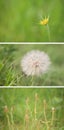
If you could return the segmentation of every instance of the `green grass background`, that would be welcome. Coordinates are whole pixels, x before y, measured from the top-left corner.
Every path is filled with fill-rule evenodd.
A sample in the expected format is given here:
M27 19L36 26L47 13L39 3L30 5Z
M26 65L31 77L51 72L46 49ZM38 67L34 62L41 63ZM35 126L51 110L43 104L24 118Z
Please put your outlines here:
M49 40L46 26L43 26L39 25L40 20L46 16L47 18L49 15L49 25L51 41L56 41L63 42L64 40L64 1L62 0L44 0L25 0L27 1L21 0L0 0L0 41L5 41L3 42L12 41L33 41L35 42L46 41L48 42Z
M40 77L34 77L34 81L33 85L36 86L64 86L64 59L63 61L64 57L64 45L62 44L45 44L47 45L41 44L16 44L18 45L14 44L13 45L11 44L5 45L0 44L0 85L3 86L30 86L32 85L31 80L32 77L30 76L28 77L24 75L23 77L22 68L21 69L20 64L21 60L26 53L32 50L40 50L46 52L49 56L52 64L51 65L50 71L49 72L45 74Z
M59 129L63 130L64 128L64 88L38 88L40 89L36 88L37 89L33 88L30 89L29 87L28 89L18 88L14 89L16 88L0 88L0 126L1 130L8 130L8 126L6 116L4 112L4 106L7 105L9 110L14 106L14 109L13 114L14 120L16 127L16 129L20 130L22 129L23 121L24 123L24 118L25 114L26 106L25 102L27 97L29 98L29 102L30 110L32 111L33 117L34 119L34 103L35 93L37 93L39 98L37 105L37 114L39 119L41 118L42 120L43 116L43 100L45 99L47 103L47 108L48 108L47 112L48 118L51 118L51 108L54 107L55 107L55 114L56 112L55 116L56 120L54 124L55 128L55 130L61 130Z

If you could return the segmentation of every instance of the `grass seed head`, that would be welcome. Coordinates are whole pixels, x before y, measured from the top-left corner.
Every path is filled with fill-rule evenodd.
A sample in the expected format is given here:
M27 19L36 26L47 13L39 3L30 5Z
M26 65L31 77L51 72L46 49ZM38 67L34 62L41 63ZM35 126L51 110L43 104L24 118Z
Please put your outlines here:
M38 99L38 95L39 94L35 93L35 98L36 102Z
M8 111L8 108L6 104L4 107L4 112L7 113L8 113L9 109Z

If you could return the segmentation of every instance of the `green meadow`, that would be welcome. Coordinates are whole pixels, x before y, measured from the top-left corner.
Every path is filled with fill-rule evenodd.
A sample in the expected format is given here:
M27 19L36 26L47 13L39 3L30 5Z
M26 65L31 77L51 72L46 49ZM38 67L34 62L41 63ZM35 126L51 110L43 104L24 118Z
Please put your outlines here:
M31 85L36 86L64 86L64 45L62 44L4 44L0 44L0 86L33 86ZM50 70L46 73L39 77L35 76L34 75L33 81L33 85L32 82L32 76L28 76L23 73L22 69L20 64L23 57L26 53L31 51L32 50L38 50L43 51L48 54L49 58L50 58L51 62Z
M14 42L12 41L19 42L28 42L32 41L37 42L46 42L50 41L59 42L64 42L64 1L62 0L44 0L25 0L27 1L21 0L0 0L0 41L7 42L7 41ZM48 26L47 28L47 25L40 25L40 21L45 19L45 17L47 18L49 17ZM49 40L49 36L50 34L50 38Z
M24 129L31 130L64 130L64 89L62 88L35 88L37 89L33 88L28 89L24 88L6 88L1 88L0 91L0 129L3 130L26 130Z

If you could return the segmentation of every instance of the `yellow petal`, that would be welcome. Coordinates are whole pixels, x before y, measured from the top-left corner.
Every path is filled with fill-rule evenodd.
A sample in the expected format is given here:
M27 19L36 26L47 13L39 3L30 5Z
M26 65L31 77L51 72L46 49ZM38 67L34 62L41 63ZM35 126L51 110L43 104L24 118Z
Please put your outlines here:
M40 21L41 26L42 25L44 25L48 24L49 18L45 18L45 19Z

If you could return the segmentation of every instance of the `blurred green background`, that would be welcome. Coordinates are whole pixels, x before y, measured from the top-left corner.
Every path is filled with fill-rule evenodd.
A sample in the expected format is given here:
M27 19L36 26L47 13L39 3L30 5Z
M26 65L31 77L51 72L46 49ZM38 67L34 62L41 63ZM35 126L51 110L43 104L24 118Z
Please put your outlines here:
M11 41L28 41L26 42L31 41L37 42L44 41L49 41L48 35L47 28L46 26L41 26L39 23L41 19L49 16L49 25L50 37L50 41L64 42L64 1L62 0L30 0L25 0L27 1L21 0L0 0L0 39L1 43L3 40L4 42Z
M63 130L64 128L64 88L38 88L40 89L36 88L37 89L33 88L24 89L22 88L6 88L8 89L4 88L0 88L0 126L1 130L8 130L8 127L6 115L4 111L4 106L8 105L7 106L9 111L11 110L11 107L14 107L13 114L13 118L16 126L16 130L21 130L22 126L23 124L24 126L24 119L26 108L26 100L28 96L29 100L29 107L32 113L33 119L34 117L34 107L35 103L34 105L35 96L36 92L38 94L37 107L37 115L38 119L43 120L44 120L43 112L44 110L43 106L43 102L45 99L47 103L46 106L47 104L46 114L49 120L51 119L51 110L53 106L55 109L55 116L54 114L55 118L54 125L55 130L61 130L59 129ZM33 122L34 123L30 125L32 125L35 123ZM43 129L45 130L44 127ZM20 127L21 125L21 129Z
M32 77L31 76L27 77L26 75L23 75L21 65L20 67L20 63L24 55L28 52L32 50L38 50L43 51L49 55L50 59L52 64L51 65L50 71L49 72L45 74L40 77L34 77L34 83L33 85L36 86L64 86L64 44L12 44L14 45L10 44L0 44L0 87L1 85L4 86L31 86L32 84L31 81Z

